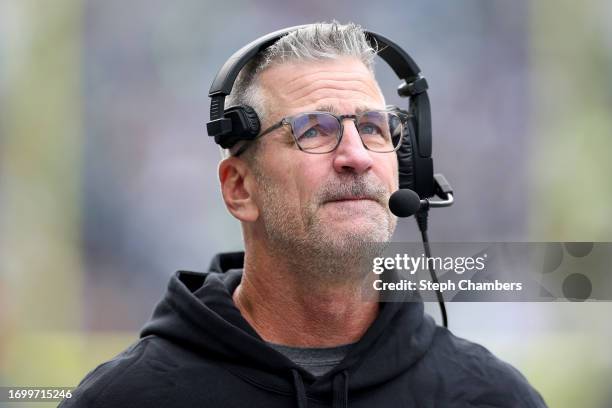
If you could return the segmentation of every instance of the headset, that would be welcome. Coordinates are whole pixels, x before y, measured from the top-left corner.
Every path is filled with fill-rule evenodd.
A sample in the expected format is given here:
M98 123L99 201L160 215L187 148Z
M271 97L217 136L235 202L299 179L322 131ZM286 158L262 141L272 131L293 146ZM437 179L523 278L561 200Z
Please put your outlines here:
M378 50L378 54L393 70L402 81L398 88L398 95L409 98L409 124L401 146L397 149L400 187L413 190L422 198L432 197L435 193L435 185L433 171L431 118L429 97L427 93L428 85L419 68L412 58L398 45L379 34L366 30L366 37L371 46ZM223 148L229 148L242 140L253 140L260 132L260 122L254 109L244 105L225 108L225 97L229 95L240 70L259 53L273 44L282 37L305 26L296 26L273 32L257 39L234 53L224 64L215 77L209 91L211 99L210 112L210 120L207 124L208 135L214 138L215 142Z
M403 195L398 202L404 210L406 199L411 200L415 211L405 211L401 215L392 210L396 215L406 217L415 213L422 234L426 255L430 257L427 233L427 215L430 207L445 207L453 204L453 190L442 174L433 174L431 111L428 93L428 83L415 62L399 45L379 34L365 30L366 39L379 56L387 63L402 82L397 88L398 96L409 99L407 112L409 118L401 145L397 150L400 192L413 191L419 196L415 197ZM225 99L231 92L235 81L241 69L259 54L284 36L308 25L303 25L283 29L267 34L248 44L233 54L223 65L213 80L208 94L211 99L210 112L210 119L207 125L207 133L223 148L230 148L240 141L254 140L260 131L260 121L253 107L242 105L225 108ZM447 319L442 296L438 291L438 296L445 326L447 326ZM437 282L435 272L430 268L433 280ZM443 200L428 200L435 195Z

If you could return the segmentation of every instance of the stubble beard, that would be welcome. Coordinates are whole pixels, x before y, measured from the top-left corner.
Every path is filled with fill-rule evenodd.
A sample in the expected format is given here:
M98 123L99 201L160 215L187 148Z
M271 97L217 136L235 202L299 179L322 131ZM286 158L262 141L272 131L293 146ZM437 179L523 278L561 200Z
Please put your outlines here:
M352 176L344 181L328 183L313 199L310 204L301 208L289 207L284 198L287 194L270 180L262 179L259 184L262 189L262 206L261 213L264 227L267 233L271 249L275 256L285 261L293 272L298 275L302 283L313 286L343 284L352 283L358 286L371 271L373 258L382 254L392 235L396 225L396 218L391 214L386 206L387 194L383 188L358 176ZM329 221L321 219L324 207L326 201L343 194L363 195L367 194L375 196L379 203L369 203L368 206L380 205L380 209L368 211L373 215L364 221L360 216L362 223L354 224L348 219L341 219L350 215L342 211L331 215L336 219Z

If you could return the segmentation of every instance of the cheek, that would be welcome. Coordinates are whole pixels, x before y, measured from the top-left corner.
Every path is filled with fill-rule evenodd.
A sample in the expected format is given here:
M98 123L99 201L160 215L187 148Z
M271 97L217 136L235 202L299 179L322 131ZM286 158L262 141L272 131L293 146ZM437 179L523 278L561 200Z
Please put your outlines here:
M399 186L398 164L396 155L393 152L393 156L386 158L386 160L381 160L379 168L378 176L388 187L391 192L397 190Z
M266 171L274 184L282 204L289 210L291 208L299 208L301 205L300 201L304 200L305 193L303 190L307 188L304 181L303 168L308 168L308 166L303 165L294 155L277 153L276 155L268 158L268 164L266 167Z
M323 180L326 180L329 170L329 164L318 162L312 162L312 160L304 160L306 161L295 162L294 172L293 176L295 177L296 188L298 191L298 197L300 197L300 207L311 205L315 195L320 188ZM319 158L315 155L312 155L314 159ZM310 157L305 158L310 159Z
M392 182L393 190L397 190L399 187L399 180L398 161L396 156L394 152L393 157L394 155L393 159L391 163L392 173Z

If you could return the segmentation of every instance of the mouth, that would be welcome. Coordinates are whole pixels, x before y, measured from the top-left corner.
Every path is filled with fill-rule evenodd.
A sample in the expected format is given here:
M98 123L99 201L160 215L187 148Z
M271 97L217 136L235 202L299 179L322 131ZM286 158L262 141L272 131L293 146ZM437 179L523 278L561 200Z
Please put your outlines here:
M348 197L343 197L330 200L324 202L324 204L333 203L353 202L366 201L371 201L376 203L380 202L376 199L371 197L361 196L352 196Z

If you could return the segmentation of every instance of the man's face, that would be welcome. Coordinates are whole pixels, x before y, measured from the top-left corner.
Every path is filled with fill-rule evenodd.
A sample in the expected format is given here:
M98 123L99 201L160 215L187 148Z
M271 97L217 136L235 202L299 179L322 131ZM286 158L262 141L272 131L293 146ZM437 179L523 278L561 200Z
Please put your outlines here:
M308 154L299 150L291 138L289 126L285 126L262 138L257 153L257 172L258 188L255 199L260 209L261 221L271 241L284 249L342 253L348 250L358 250L361 244L373 241L389 241L395 227L396 219L389 211L387 204L389 195L399 187L396 153L377 153L366 150L352 121L345 120L342 141L335 151L325 154ZM269 114L262 126L263 130L285 117L308 111L333 109L335 114L353 114L365 109L385 109L384 100L373 76L360 60L346 56L340 59L323 61L280 64L269 68L261 74L260 81L267 103Z

